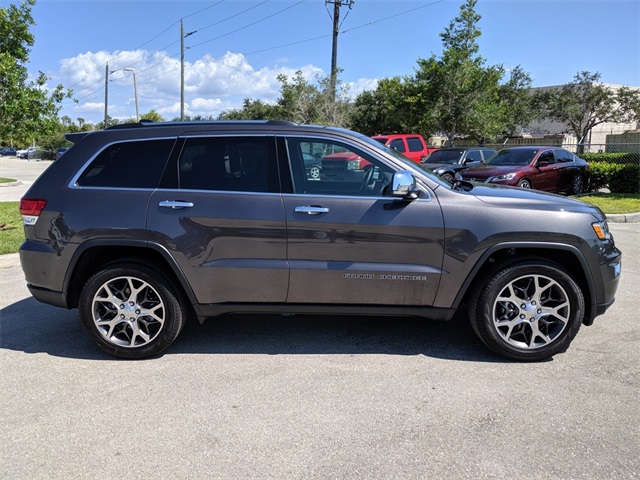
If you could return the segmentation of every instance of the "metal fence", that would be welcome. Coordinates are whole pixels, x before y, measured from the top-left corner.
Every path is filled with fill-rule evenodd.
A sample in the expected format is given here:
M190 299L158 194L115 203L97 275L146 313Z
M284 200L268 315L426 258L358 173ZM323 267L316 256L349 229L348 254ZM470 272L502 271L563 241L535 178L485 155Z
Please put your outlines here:
M580 145L565 138L559 137L555 138L550 136L542 138L511 138L504 142L500 143L484 144L483 146L500 150L506 148L521 146L551 146L564 148L580 156L585 156L587 161L601 161L610 163L627 164L640 164L640 143L627 143L585 144ZM477 143L462 140L455 143L455 147L477 146Z

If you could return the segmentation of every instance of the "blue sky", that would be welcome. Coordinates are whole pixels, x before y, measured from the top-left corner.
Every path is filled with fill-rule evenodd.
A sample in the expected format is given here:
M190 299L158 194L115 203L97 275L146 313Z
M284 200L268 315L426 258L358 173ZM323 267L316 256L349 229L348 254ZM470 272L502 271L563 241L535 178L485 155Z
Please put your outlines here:
M168 119L179 115L179 84L180 18L184 22L185 33L196 32L185 39L186 113L217 116L223 110L239 106L245 97L274 101L280 89L276 76L302 70L308 79L329 74L331 53L332 6L321 0L215 0L211 1L129 0L39 0L33 9L35 44L30 54L29 72L34 75L41 70L51 77L50 85L61 83L74 91L79 103L65 102L61 114L95 123L103 120L105 61L113 72L109 86L109 115L120 119L136 116L132 73L121 70L127 66L136 70L140 113L154 109ZM475 10L481 15L480 53L489 65L502 64L508 68L519 65L532 76L534 86L558 85L570 81L578 71L600 72L605 83L640 86L640 2L636 0L479 0ZM373 88L379 78L412 74L418 58L442 53L440 33L458 13L463 0L355 0L351 9L342 7L338 55L342 81L349 85L351 94ZM0 0L2 8L16 1Z

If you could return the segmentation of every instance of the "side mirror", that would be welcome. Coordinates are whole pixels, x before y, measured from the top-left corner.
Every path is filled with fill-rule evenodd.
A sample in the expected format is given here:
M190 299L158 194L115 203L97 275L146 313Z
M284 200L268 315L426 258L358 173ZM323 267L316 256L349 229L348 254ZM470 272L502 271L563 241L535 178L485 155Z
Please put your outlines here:
M539 160L536 165L538 168L546 166L550 165L548 160Z
M400 197L406 200L413 200L418 198L419 192L414 175L409 171L400 170L394 173L392 180L392 196L396 197Z

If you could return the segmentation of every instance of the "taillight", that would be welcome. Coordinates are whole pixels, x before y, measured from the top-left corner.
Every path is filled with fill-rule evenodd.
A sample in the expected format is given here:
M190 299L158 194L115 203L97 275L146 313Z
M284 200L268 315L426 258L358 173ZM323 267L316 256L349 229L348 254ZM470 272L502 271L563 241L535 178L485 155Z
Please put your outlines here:
M20 201L20 205L19 209L22 216L25 225L34 225L46 205L47 201L43 199L38 199L22 198Z

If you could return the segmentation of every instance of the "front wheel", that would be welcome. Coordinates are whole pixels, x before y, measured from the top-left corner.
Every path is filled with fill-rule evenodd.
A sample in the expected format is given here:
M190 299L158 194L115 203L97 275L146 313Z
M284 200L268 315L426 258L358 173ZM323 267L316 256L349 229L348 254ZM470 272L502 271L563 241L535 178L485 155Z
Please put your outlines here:
M107 266L90 278L83 289L79 300L80 316L83 328L90 338L105 352L120 358L143 358L155 355L167 348L175 339L181 330L186 317L186 309L183 299L171 281L159 272L145 266L134 263L122 263Z
M454 177L450 172L449 174L448 172L441 175L441 178L449 182L449 183L453 183L454 181Z
M531 189L532 187L532 186L531 182L527 179L523 179L519 181L517 186L524 189Z
M479 285L472 296L469 312L470 322L479 338L493 351L505 357L521 361L541 361L566 350L579 330L584 314L584 298L581 290L570 274L559 265L542 260L531 259L509 265L491 275L486 283Z

